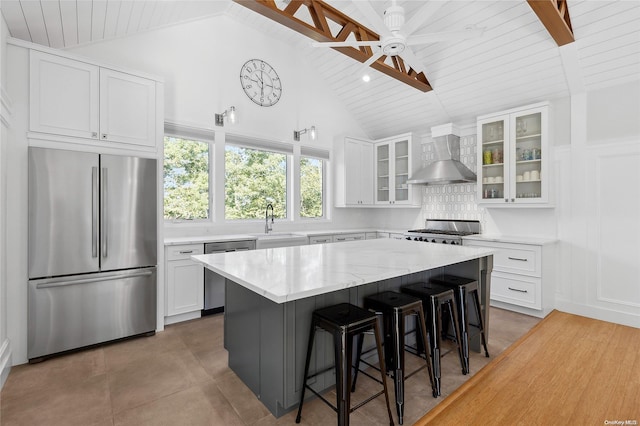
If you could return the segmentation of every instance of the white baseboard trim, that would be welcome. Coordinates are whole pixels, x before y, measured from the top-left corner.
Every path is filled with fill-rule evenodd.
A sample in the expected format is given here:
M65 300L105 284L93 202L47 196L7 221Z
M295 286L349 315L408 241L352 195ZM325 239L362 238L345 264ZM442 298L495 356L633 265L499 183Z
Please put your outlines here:
M1 390L8 377L11 367L11 352L10 348L9 339L5 339L0 348L0 388Z
M165 325L175 324L176 323L189 320L196 319L201 317L201 311L195 311L193 312L189 312L187 313L170 316L166 316L164 321Z
M542 310L538 310L520 306L507 303L490 299L490 306L523 314L540 318L546 317L551 311L551 309Z
M606 309L600 307L580 304L562 299L556 298L555 303L557 310L573 314L595 319L614 323L637 328L640 328L640 315L638 315Z

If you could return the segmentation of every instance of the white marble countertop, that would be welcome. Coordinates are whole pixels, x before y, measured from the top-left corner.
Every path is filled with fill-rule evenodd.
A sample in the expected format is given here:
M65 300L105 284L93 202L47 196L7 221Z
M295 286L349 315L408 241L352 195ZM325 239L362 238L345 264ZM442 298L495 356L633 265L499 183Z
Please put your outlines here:
M211 270L277 303L282 303L427 270L478 258L493 254L494 250L486 248L429 244L413 241L390 239L374 239L330 244L308 245L249 251L192 256L192 259L203 264Z
M553 244L559 240L552 238L542 237L520 236L491 235L485 234L476 234L478 235L473 235L462 237L464 241L465 240L483 241L494 242L512 243L523 244L542 245Z

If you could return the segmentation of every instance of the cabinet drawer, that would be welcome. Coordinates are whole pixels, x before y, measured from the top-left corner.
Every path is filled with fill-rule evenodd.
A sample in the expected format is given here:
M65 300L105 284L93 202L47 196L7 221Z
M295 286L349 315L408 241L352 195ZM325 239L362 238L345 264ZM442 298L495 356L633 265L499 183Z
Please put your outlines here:
M541 279L537 278L529 278L521 275L505 274L493 271L491 278L491 285L490 298L494 300L535 309L542 309L541 302Z
M183 245L167 246L167 260L178 260L189 259L193 255L199 255L204 253L204 244L193 244L189 245Z
M535 245L493 242L465 241L463 245L472 246L477 246L495 248L493 270L498 271L541 277L541 247Z
M360 240L364 240L365 238L365 234L363 233L356 233L352 234L343 234L335 235L334 237L334 241L337 242L349 241Z
M333 236L329 235L325 235L321 236L317 236L309 237L309 244L320 244L333 242Z

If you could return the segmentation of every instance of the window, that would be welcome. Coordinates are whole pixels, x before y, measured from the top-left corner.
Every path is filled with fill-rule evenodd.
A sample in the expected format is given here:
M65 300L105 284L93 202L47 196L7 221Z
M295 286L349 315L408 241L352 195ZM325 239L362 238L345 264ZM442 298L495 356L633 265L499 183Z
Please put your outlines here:
M169 220L181 219L186 220L196 220L209 219L210 214L209 155L209 143L201 141L166 135L164 141L164 219Z
M324 216L323 192L324 170L324 164L323 160L309 157L300 157L300 217L305 218L320 218Z
M329 152L324 150L315 148L302 146L300 157L300 176L299 180L300 196L300 217L304 219L309 219L326 218L324 206L326 205L326 190L325 192L326 178L325 172L329 158Z
M262 148L226 144L225 149L225 219L229 220L238 219L264 219L266 205L270 203L274 208L274 218L287 218L287 165L288 155L284 152L277 152Z

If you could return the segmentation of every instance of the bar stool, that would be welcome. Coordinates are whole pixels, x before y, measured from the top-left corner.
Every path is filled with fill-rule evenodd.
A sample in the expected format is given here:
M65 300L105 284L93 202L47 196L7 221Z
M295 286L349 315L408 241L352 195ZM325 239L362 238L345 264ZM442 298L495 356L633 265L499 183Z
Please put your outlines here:
M458 310L460 330L466 371L469 372L469 341L468 337L469 331L469 325L479 328L482 344L485 352L485 356L489 357L486 341L484 326L484 321L481 308L478 284L477 280L450 275L444 275L439 278L434 278L430 280L433 283L454 289ZM473 304L479 324L469 324L469 310L467 304L467 294L471 295L473 300Z
M404 406L404 380L427 367L433 396L437 398L438 394L434 379L428 345L423 344L425 356L425 365L410 373L405 375L405 317L410 316L417 316L417 323L420 329L417 338L427 343L426 320L421 299L410 295L391 291L386 291L363 298L363 308L374 311L378 314L382 314L383 321L385 362L386 369L392 376L394 380L395 398L399 424L403 424ZM362 336L359 336L357 354L355 376L352 389L354 391L358 372L363 340Z
M348 426L350 413L384 393L390 422L390 426L394 424L390 408L388 393L385 377L386 373L383 360L382 341L376 315L369 311L348 303L342 303L336 305L318 309L313 312L303 379L303 384L296 423L300 423L305 391L307 388L338 413L338 426ZM352 408L350 404L352 379L353 337L373 329L376 342L378 356L380 360L381 380L384 389ZM329 367L310 375L308 373L312 352L316 328L320 328L332 334L334 342L335 358L335 366ZM308 385L307 380L328 371L335 367L336 381L337 406L333 405Z
M436 386L439 396L441 393L441 370L440 366L441 350L442 316L441 306L445 305L449 313L449 317L453 324L453 328L454 336L462 369L462 373L466 374L464 364L463 354L458 333L459 328L456 303L453 290L445 287L430 283L421 282L402 287L401 291L421 299L425 308L428 313L427 325L430 329L429 336L429 343L431 350L432 362Z

